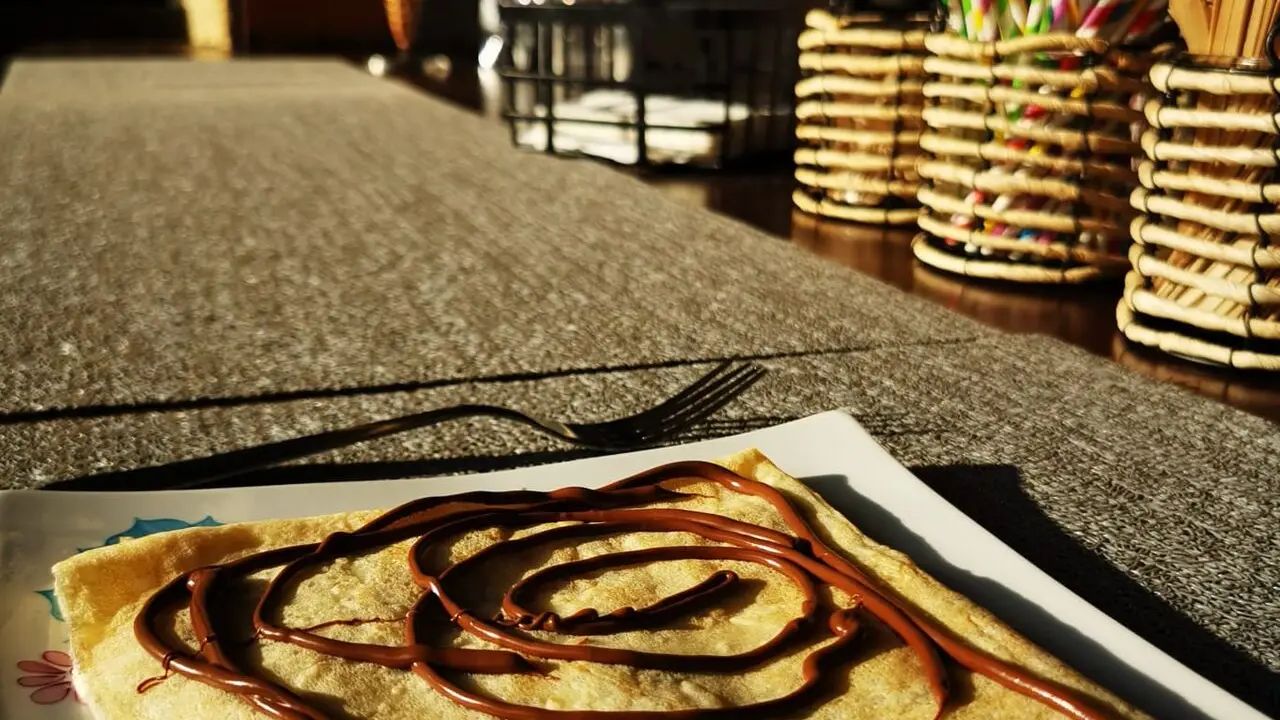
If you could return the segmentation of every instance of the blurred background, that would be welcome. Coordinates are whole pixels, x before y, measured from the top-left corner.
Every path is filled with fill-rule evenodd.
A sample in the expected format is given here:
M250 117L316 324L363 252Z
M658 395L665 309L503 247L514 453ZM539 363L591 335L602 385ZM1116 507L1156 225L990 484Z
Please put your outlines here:
M91 51L97 53L113 48L123 51L178 51L209 54L226 53L319 53L357 56L395 52L396 40L388 22L388 12L414 12L406 3L359 0L75 0L53 3L42 0L0 0L0 54ZM457 56L475 54L481 38L481 13L476 0L425 0L418 4L432 21L421 26L421 37L415 39L426 51ZM496 9L490 0L488 14L496 24Z

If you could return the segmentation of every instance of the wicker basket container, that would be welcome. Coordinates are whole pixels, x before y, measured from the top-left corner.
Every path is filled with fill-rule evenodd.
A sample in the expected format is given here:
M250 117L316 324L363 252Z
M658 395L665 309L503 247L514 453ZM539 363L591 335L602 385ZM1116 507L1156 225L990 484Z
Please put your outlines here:
M1140 103L1150 91L1146 75L1151 63L1139 54L1109 47L1105 41L1058 33L980 44L951 35L937 34L926 36L928 80L921 147L933 157L920 166L921 234L913 244L918 261L937 268L971 276L1034 283L1076 283L1125 272L1128 225L1135 213L1127 199L1137 183L1138 134L1143 117Z
M922 128L924 37L931 18L927 14L858 13L838 16L824 10L811 10L806 17L806 29L798 38L801 78L796 86L797 141L795 205L805 212L868 224L913 224L917 219L919 178L915 170L921 159L919 139Z
M1196 360L1240 368L1280 370L1280 247L1271 238L1280 232L1280 176L1277 172L1280 142L1280 75L1259 61L1218 61L1202 58L1181 58L1177 63L1157 64L1150 73L1154 87L1164 95L1150 100L1145 109L1150 128L1141 139L1147 160L1140 167L1141 186L1132 192L1132 206L1142 213L1132 224L1131 267L1116 315L1120 330L1130 341Z

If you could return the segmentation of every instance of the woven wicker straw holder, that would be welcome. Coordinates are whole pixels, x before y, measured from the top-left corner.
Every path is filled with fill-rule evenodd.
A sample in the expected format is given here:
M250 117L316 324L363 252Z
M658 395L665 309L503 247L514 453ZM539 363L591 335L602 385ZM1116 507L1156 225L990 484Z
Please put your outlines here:
M1100 41L1054 34L981 44L946 34L927 35L925 129L920 145L932 158L920 165L922 185L918 196L924 208L918 222L923 233L912 243L917 259L926 265L964 275L1030 283L1079 283L1125 272L1128 225L1134 214L1127 197L1138 182L1135 166L1142 149L1133 138L1134 126L1142 122L1142 112L1129 106L1130 98L1151 93L1145 77L1151 63ZM1045 116L1037 122L1020 122L1012 110L1032 106L1042 108ZM1079 57L1076 69L1060 69L1058 58Z
M924 33L927 17L903 18L904 29L891 29L881 24L882 16L871 14L836 16L822 10L811 10L806 17L807 29L799 36L801 78L796 87L797 138L795 206L808 213L868 224L912 224L917 220L919 179L916 169L921 159L919 139L922 126Z
M1151 69L1152 84L1162 95L1149 100L1144 111L1150 126L1141 139L1146 158L1139 170L1141 185L1132 192L1131 203L1141 213L1131 224L1130 270L1116 316L1121 332L1131 341L1190 358L1238 368L1280 370L1280 246L1271 237L1280 234L1280 174L1276 170L1280 153L1280 79L1260 74L1240 74L1161 63Z

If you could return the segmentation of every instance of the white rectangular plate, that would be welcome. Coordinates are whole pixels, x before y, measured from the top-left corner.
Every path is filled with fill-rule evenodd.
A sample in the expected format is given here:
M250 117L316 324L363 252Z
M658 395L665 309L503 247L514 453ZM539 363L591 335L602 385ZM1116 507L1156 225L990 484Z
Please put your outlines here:
M0 492L0 654L0 717L25 720L81 720L88 717L65 684L66 627L54 615L55 603L41 592L51 587L50 565L83 549L197 523L246 521L391 507L414 498L472 490L549 489L570 485L598 486L662 463L680 460L714 460L754 445L789 474L801 479L878 540L908 553L923 569L995 613L1033 641L1134 704L1161 718L1245 720L1264 716L1155 648L1063 587L944 500L893 459L848 414L829 412L764 430L699 443L530 468L467 476L230 489L129 493Z

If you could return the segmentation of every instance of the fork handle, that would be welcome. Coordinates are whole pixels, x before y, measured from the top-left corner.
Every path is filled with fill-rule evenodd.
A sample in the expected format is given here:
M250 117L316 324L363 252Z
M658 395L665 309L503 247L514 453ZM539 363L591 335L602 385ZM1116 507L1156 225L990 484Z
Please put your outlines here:
M341 429L313 434L217 454L131 470L115 471L57 481L43 486L43 490L66 491L88 490L103 491L134 491L187 489L266 467L465 417L487 416L515 420L550 434L515 411L497 406L472 404L445 407Z

